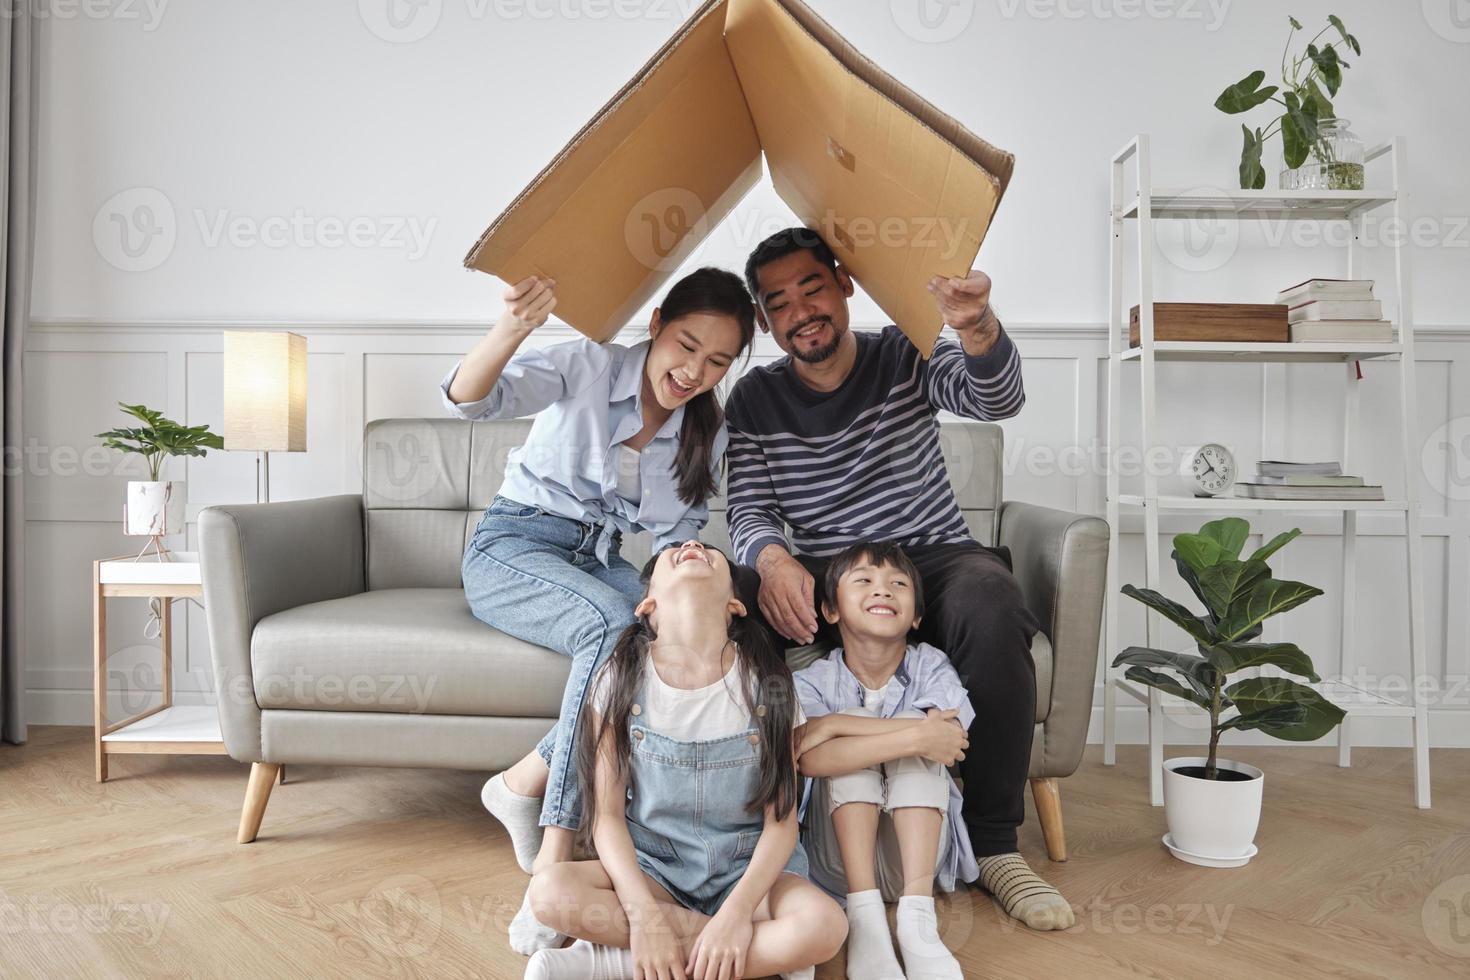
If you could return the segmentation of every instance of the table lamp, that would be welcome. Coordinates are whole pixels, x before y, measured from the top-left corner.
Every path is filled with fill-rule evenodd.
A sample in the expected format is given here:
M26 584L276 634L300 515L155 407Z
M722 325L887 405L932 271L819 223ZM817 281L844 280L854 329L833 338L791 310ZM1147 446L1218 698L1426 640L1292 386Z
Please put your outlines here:
M257 452L256 502L270 501L269 453L306 451L306 417L307 345L305 336L287 332L227 331L223 333L223 359L224 449Z

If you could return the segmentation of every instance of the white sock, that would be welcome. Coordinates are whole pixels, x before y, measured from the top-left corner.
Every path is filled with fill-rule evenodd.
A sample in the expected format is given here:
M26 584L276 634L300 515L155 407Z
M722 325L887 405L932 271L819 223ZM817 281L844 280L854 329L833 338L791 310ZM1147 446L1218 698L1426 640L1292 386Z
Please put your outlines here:
M505 785L504 774L500 772L486 782L481 793L482 804L507 830L519 865L526 874L533 874L533 863L541 846L543 831L539 824L543 800L514 793Z
M899 901L896 917L896 934L907 980L963 980L963 973L957 961L939 937L934 899L926 896L902 896Z
M522 955L529 956L539 951L552 949L561 945L567 937L541 923L534 917L528 893L508 928L509 944L514 951Z
M875 889L848 894L846 914L849 922L849 934L847 944L847 980L903 980L904 975L894 951L881 892Z
M815 974L815 966L811 966L800 970L792 971L780 974L781 980L814 980Z
M535 954L528 963L524 980L634 980L635 974L631 951L593 944L583 940L578 940L565 949L545 949Z

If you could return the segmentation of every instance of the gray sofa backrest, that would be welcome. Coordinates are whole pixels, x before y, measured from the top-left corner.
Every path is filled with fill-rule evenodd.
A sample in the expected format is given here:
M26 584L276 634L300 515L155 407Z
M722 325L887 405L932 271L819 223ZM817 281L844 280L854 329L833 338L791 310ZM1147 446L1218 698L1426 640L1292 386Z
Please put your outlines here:
M369 422L364 435L363 478L367 589L461 586L460 560L480 519L501 485L508 452L525 441L531 421L475 422L448 419L383 419ZM976 538L986 544L994 544L997 511L1002 497L1002 429L990 423L957 423L941 427L941 448L959 503ZM729 551L724 496L711 500L711 519L703 539ZM646 559L652 545L647 534L637 535L623 542L623 555L636 565Z

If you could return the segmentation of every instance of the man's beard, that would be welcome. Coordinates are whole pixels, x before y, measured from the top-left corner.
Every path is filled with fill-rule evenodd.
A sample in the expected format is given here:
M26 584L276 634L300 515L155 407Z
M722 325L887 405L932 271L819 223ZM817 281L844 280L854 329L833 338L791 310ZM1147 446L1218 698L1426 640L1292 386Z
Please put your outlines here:
M789 332L787 340L793 344L791 356L805 363L814 364L823 362L836 354L840 346L841 336L830 319L826 317L818 317L800 325ZM804 351L797 349L794 345L794 338L796 334L817 322L823 322L833 329L834 338L830 343L824 346Z

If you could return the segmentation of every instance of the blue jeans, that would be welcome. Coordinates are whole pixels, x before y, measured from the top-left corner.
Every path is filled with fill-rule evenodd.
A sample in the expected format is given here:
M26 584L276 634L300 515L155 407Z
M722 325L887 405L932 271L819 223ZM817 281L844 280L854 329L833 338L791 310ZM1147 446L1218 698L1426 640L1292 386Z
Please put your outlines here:
M536 748L550 772L539 824L576 830L580 821L581 792L575 769L575 728L592 678L609 655L620 633L634 621L633 609L644 593L638 570L612 550L606 567L596 558L594 549L601 529L497 496L483 517L462 560L462 577L468 603L475 617L508 634L572 657L572 666L563 697L559 721Z

